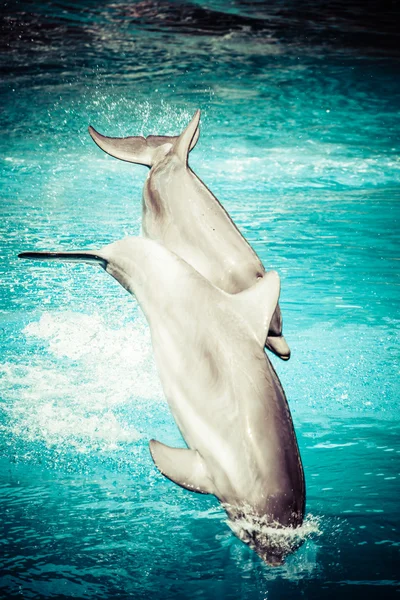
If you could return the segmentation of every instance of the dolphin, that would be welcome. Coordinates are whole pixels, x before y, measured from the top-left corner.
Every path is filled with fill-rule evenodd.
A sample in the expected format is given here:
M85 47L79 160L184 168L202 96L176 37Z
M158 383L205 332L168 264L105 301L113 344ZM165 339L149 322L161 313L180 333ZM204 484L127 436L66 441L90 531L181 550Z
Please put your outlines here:
M206 494L214 494L227 512L228 522L236 535L256 551L268 565L282 564L287 554L299 546L302 541L288 542L282 543L281 532L298 530L303 521L305 505L305 484L302 464L288 403L278 378L264 350L264 343L280 293L280 279L275 271L268 272L251 287L235 295L229 294L215 286L182 259L159 243L143 237L128 237L97 250L81 252L23 252L19 257L42 260L55 259L98 264L136 298L149 324L155 359L164 392L177 425L188 448L172 448L154 439L150 441L150 451L155 464L162 474L183 488Z
M108 154L124 161L146 165L150 170L144 186L142 205L142 229L144 236L163 243L167 248L181 257L216 286L228 293L235 294L248 288L265 275L265 270L258 256L239 231L224 208L212 193L188 166L188 154L195 146L199 137L200 110L197 110L192 120L180 136L171 137L161 136L114 138L103 136L90 126L89 133L97 145ZM285 361L290 358L290 350L282 333L282 320L280 308L277 304L269 329L265 346Z

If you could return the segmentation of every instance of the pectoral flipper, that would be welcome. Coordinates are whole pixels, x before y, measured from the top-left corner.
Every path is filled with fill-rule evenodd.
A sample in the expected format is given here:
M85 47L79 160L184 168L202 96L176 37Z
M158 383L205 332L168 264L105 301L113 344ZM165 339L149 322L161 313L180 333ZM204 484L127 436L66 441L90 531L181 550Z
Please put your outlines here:
M163 475L175 483L188 490L206 494L214 494L213 485L204 462L200 455L197 451L188 449L172 448L155 440L151 440L149 444L150 450L154 463Z

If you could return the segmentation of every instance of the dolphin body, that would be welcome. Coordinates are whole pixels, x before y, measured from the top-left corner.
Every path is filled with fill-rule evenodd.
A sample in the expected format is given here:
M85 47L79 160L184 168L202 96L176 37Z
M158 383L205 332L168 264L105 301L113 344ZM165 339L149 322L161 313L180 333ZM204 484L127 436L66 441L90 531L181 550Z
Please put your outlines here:
M199 109L181 136L171 137L160 136L116 138L105 137L90 126L89 132L96 144L108 154L124 161L146 165L150 170L144 186L142 206L142 228L144 236L160 242L187 262L217 287L231 294L235 294L248 288L265 275L265 269L256 253L241 234L218 200L188 166L188 154L198 141L200 112ZM273 315L265 344L267 348L284 360L289 360L290 350L282 333L282 317L278 304Z
M183 260L160 244L142 237L124 239L94 251L67 253L21 253L19 257L43 260L52 259L98 263L129 292L135 295L149 323L154 353L164 392L176 422L188 447L172 448L154 440L150 441L151 455L160 472L175 483L189 490L216 495L229 516L228 522L238 537L253 548L267 564L276 565L302 543L280 543L282 531L295 531L303 523L305 503L305 485L302 465L288 403L278 378L264 350L264 343L280 293L280 279L275 271L268 272L250 288L233 296L216 287Z

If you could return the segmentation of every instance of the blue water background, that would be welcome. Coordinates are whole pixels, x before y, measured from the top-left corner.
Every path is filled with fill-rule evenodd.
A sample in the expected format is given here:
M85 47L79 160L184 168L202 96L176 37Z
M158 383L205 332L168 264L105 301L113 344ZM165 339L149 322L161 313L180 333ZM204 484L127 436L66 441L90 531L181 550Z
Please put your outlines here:
M309 2L299 10L294 3L198 2L8 2L1 12L0 101L1 105L0 420L0 594L5 598L140 598L258 599L399 597L399 480L399 235L400 191L399 126L399 45L394 13L373 13L356 4ZM307 488L307 522L313 535L281 568L268 567L227 528L225 514L214 497L192 494L164 479L151 462L147 441L153 437L171 445L184 445L159 387L147 325L134 299L101 270L85 265L27 263L16 259L20 251L94 248L140 231L142 186L148 169L114 160L95 147L86 130L89 123L105 135L178 134L198 107L202 109L201 137L189 160L193 169L215 193L268 268L278 269L282 280L281 302L285 335L293 352L289 364L271 357L287 393L303 459Z

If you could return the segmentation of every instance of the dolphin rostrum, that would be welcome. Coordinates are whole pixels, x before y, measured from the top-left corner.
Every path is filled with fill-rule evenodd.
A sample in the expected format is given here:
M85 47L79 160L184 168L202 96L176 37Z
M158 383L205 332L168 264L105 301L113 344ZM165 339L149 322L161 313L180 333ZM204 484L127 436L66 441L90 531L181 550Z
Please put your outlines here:
M166 398L188 448L172 448L154 440L150 440L150 451L156 465L163 475L183 487L197 492L215 494L227 512L232 529L269 564L281 564L287 554L302 543L281 543L283 531L297 531L303 521L305 504L305 485L302 465L291 416L286 397L264 349L264 343L280 293L280 279L275 271L268 272L251 287L233 296L217 288L182 259L157 242L139 237L124 239L94 251L67 253L50 253L24 252L19 257L43 260L52 259L98 263L137 299L149 323L156 363Z
M200 110L198 110L187 127L179 137L150 136L146 138L140 137L112 138L103 136L90 126L89 132L96 144L108 154L124 161L146 165L151 168L144 186L142 208L143 215L142 224L143 234L151 239L162 242L168 249L176 253L216 286L228 293L235 294L248 288L265 275L265 269L256 253L241 234L226 211L212 193L188 166L188 153L196 145L199 135ZM290 350L282 333L282 321L280 309L277 304L269 329L265 346L285 361L290 358Z

